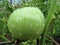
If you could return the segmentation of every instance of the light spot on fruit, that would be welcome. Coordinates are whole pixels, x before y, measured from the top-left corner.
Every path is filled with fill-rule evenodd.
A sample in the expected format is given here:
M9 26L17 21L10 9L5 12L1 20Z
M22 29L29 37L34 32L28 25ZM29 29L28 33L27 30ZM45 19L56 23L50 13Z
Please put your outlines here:
M14 27L16 26L12 24L9 26Z
M23 24L26 22L22 21Z
M36 34L39 34L40 30L38 30L37 29Z
M32 28L32 24L29 24L30 28Z
M44 23L43 26L45 25Z
M18 21L23 19L19 17L15 20L18 22L20 22Z
M38 22L37 24L36 22L36 26L39 26Z
M21 36L22 36L22 34L18 34Z
M14 25L11 24L10 26L12 27Z

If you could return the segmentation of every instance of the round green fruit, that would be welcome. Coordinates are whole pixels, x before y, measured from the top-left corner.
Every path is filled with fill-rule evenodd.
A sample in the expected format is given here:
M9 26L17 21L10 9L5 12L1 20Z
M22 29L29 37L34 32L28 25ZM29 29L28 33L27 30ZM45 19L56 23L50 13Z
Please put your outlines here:
M44 27L45 22L43 13L40 11L41 10L36 7L23 7L25 8L21 8L14 11L11 15L8 20L8 26L9 30L14 38L22 40L25 40L36 39L42 34Z

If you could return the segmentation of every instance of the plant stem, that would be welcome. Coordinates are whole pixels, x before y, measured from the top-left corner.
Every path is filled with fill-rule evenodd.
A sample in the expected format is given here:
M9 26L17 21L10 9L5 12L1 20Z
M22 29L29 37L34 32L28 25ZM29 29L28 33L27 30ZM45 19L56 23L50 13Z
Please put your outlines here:
M40 45L45 45L45 40L48 29L50 23L54 14L55 9L57 4L57 0L51 0L50 9L48 12L48 13L45 24L45 28L42 34L41 41Z
M60 44L53 39L53 38L48 35L46 35L47 37L53 41L56 45L60 45Z
M15 42L0 42L0 45L2 45L5 44L3 45L8 44L13 44Z
M5 42L0 42L0 45L6 44L15 45L11 43L14 43L12 42L8 42L9 40L4 36L0 35L0 39Z

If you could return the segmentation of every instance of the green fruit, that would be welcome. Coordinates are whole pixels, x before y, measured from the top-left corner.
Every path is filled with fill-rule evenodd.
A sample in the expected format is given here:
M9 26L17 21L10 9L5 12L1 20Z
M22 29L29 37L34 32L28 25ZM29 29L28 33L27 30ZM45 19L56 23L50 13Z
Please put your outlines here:
M44 24L45 24L43 13L36 7L23 7L25 8L18 9L14 11L11 15L8 20L8 26L9 30L14 38L18 39L23 40L35 39L39 37L41 34L44 28Z

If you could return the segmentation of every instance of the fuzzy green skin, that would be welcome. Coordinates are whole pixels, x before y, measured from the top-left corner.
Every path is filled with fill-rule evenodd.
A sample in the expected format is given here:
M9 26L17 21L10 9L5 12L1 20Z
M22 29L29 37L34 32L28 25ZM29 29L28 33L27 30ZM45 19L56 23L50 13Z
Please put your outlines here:
M42 12L36 7L23 7L25 8L18 9L13 12L9 18L8 22L8 26L10 33L11 31L12 36L16 38L16 39L25 40L35 39L39 37L42 32L44 28L45 23L44 18L44 16Z

